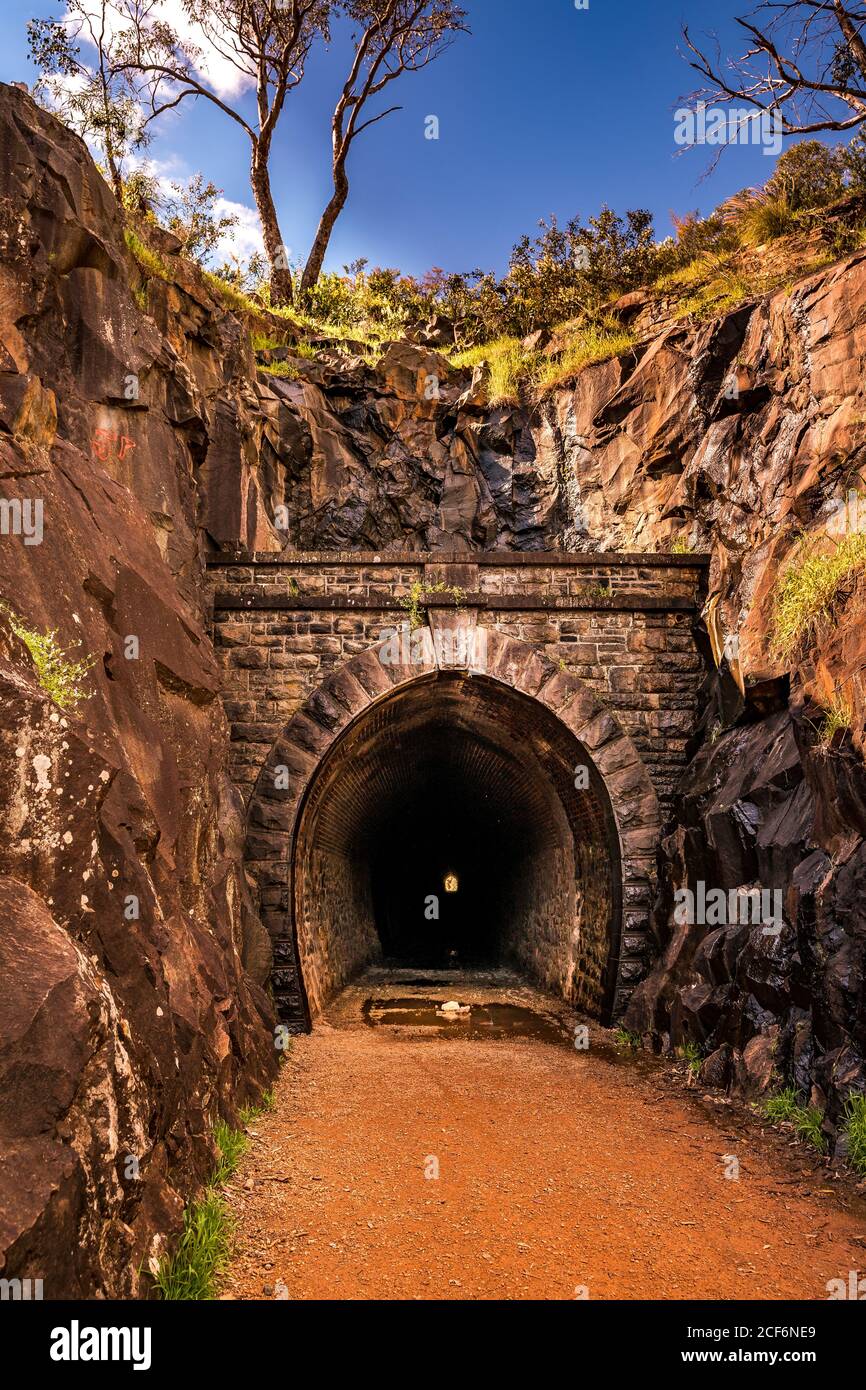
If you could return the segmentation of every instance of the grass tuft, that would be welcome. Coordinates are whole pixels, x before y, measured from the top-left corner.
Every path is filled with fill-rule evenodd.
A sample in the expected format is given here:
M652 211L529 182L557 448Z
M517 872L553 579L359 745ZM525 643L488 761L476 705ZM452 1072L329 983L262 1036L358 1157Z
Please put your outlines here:
M213 1300L217 1295L218 1278L229 1257L233 1227L232 1218L220 1190L235 1173L250 1144L244 1128L262 1114L273 1110L275 1105L274 1090L270 1089L263 1093L259 1106L242 1108L239 1113L242 1129L233 1129L221 1119L216 1120L213 1131L219 1157L209 1183L202 1196L187 1207L181 1236L173 1253L161 1261L155 1277L155 1288L163 1300Z
M167 265L160 255L142 241L132 229L128 227L124 230L125 242L140 268L146 276L158 278L168 282L172 279L171 273Z
M261 316L263 311L261 306L228 281L210 271L204 270L203 275L208 285L225 306L235 311L248 313Z
M832 549L826 549L826 538L802 538L779 578L774 593L773 644L780 658L791 658L801 651L809 639L814 637L821 624L830 619L859 573L866 569L866 534L855 532L833 542Z
M854 716L853 709L848 699L842 694L836 694L828 706L824 720L819 732L819 746L824 751L828 751L837 733L848 730L852 727Z
M690 1040L685 1042L679 1050L679 1054L687 1064L690 1071L693 1075L697 1074L700 1070L703 1060L703 1056L697 1044Z
M634 335L619 329L588 327L579 331L559 356L545 359L540 365L535 375L535 382L541 394L571 382L587 366L623 355L632 349L637 341Z
M765 1100L759 1107L760 1113L766 1118L774 1122L791 1124L798 1136L821 1153L826 1152L826 1140L821 1128L823 1117L821 1111L815 1107L805 1107L799 1104L794 1087L787 1087Z
M520 396L520 382L529 376L529 359L524 353L519 339L512 337L502 337L486 344L468 349L451 357L451 364L458 368L471 368L486 362L488 369L487 398L490 405L518 403Z
M866 1094L851 1094L847 1100L844 1115L844 1132L847 1142L847 1156L850 1166L862 1177L866 1177Z
M228 1260L232 1231L232 1222L224 1201L217 1191L209 1189L203 1197L187 1208L182 1234L173 1255L161 1263L155 1279L155 1285L163 1301L210 1300L216 1298L218 1276Z

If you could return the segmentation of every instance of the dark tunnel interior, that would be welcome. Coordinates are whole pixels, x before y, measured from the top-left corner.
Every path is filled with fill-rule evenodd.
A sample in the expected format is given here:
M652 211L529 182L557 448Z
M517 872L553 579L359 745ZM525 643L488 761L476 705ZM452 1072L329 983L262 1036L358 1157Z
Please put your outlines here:
M505 964L516 967L542 986L592 1012L601 1013L618 919L618 844L604 787L593 768L588 787L575 787L575 768L588 762L577 740L545 707L485 677L442 673L409 686L370 709L344 734L320 771L304 810L295 855L295 913L300 961L312 1016L371 961L422 968L472 968Z

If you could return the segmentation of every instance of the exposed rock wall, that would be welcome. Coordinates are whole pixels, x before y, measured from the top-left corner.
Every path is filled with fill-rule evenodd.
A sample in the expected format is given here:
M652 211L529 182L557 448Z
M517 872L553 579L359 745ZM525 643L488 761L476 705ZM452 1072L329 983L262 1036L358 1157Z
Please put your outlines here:
M68 656L96 658L85 680L91 697L64 713L49 697L6 614L0 628L0 951L4 985L0 1029L0 1273L45 1278L47 1293L132 1294L211 1158L210 1123L264 1085L273 1072L267 941L242 863L242 805L227 773L227 733L202 599L202 552L358 549L392 553L470 549L666 549L675 536L711 553L706 714L665 845L655 927L660 960L633 1000L629 1022L665 1045L694 1038L708 1055L705 1078L755 1091L789 1074L837 1119L846 1087L866 1085L864 846L862 594L853 591L836 621L789 671L769 643L773 584L800 526L822 527L861 480L866 432L862 362L866 353L866 258L863 254L702 327L672 326L623 359L591 367L538 408L486 407L481 384L425 348L395 343L374 370L361 360L300 361L296 381L257 374L249 333L166 236L156 236L164 269L145 276L126 248L121 215L83 145L18 91L0 86L0 499L43 504L42 544L26 544L13 506L2 509L0 588L5 603L30 630L54 630ZM673 889L697 878L727 889L758 883L783 891L786 924L776 945L751 930L673 925ZM815 725L834 691L851 705L852 729L821 749Z
M43 1278L45 1297L136 1294L178 1223L184 1199L213 1165L212 1122L258 1096L275 1071L270 1002L264 991L270 955L242 863L242 804L226 773L227 728L218 697L218 670L202 621L196 471L213 433L219 387L241 354L235 321L165 285L176 301L172 342L138 304L118 210L82 144L16 90L0 89L0 498L29 504L29 537L16 522L16 507L2 508L0 583L6 608L32 632L54 631L67 657L93 661L83 681L91 697L64 711L49 697L6 612L0 631L0 1274Z
M866 257L861 254L698 329L678 325L625 359L590 368L547 406L538 452L561 455L560 472L568 477L572 543L626 548L665 546L675 535L712 555L705 617L713 656L699 747L679 791L663 858L662 891L653 919L661 960L634 998L626 1023L666 1046L694 1041L707 1056L703 1077L752 1094L794 1079L802 1095L827 1110L827 1130L833 1136L847 1090L866 1088L866 913L859 887L864 853L864 719L863 586L856 581L840 594L838 609L794 660L782 661L773 644L773 589L803 530L827 537L829 550L844 533L864 529L866 405ZM675 924L674 890L699 883L726 890L754 886L782 892L785 924L777 941L758 927ZM827 745L820 736L826 709L834 700L849 708L850 726Z

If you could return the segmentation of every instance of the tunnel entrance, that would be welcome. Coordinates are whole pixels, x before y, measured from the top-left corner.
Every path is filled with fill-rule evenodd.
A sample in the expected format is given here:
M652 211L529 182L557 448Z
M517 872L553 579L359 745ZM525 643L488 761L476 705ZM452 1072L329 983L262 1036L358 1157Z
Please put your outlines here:
M619 841L606 786L580 743L546 706L486 676L440 671L402 687L361 714L336 741L316 774L301 811L294 849L294 912L299 960L311 1016L368 964L379 961L420 968L510 965L579 1008L602 1018L610 1013L619 952L621 881Z

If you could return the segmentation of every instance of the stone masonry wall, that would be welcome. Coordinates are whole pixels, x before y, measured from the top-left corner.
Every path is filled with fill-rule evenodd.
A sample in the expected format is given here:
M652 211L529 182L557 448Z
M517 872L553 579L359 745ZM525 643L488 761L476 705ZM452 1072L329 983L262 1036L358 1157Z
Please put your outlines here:
M600 693L645 760L663 810L667 812L694 725L703 667L694 632L704 570L699 556L498 555L427 559L418 553L380 561L373 555L344 553L259 558L258 563L210 562L215 644L224 679L226 709L232 729L232 776L248 799L269 750L289 719L333 669L380 640L383 630L407 621L405 602L413 584L460 583L463 605L478 609L480 623L531 643ZM436 594L436 606L454 602L448 594Z

